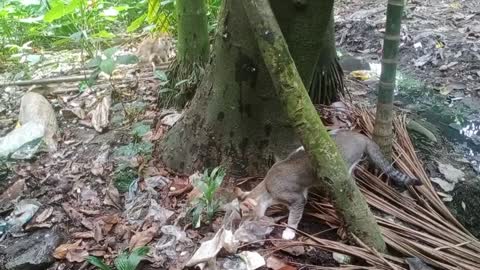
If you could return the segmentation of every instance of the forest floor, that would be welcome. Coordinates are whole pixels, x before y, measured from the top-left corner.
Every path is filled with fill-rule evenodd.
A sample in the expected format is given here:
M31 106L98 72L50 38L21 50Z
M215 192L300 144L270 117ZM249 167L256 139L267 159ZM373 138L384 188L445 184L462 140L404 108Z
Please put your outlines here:
M23 230L9 231L9 235L0 244L0 269L32 269L36 266L50 265L47 269L88 269L93 267L84 261L88 255L102 257L110 263L122 250L147 245L152 248L148 267L154 269L177 269L185 263L203 240L211 238L224 222L221 217L197 230L188 225L190 220L186 211L195 194L188 175L178 175L160 166L158 161L152 158L153 146L179 117L181 113L170 110L159 111L156 106L157 89L163 85L163 73L154 73L149 66L129 67L119 70L113 81L102 80L90 89L79 91L78 82L63 83L35 89L47 95L56 113L60 129L58 150L53 154L40 153L30 160L16 160L12 167L12 171L0 185L0 217L6 218L15 208L28 223L23 225ZM480 5L478 1L431 0L427 1L408 1L402 33L400 52L400 72L396 102L399 109L432 129L441 142L437 144L419 139L417 145L422 152L430 177L442 180L439 191L451 194L450 203L454 212L470 226L478 225L480 218L472 213L474 203L466 192L478 178L477 174L480 170L480 139L477 135L480 125ZM354 57L354 62L342 59L348 80L349 89L356 103L374 104L375 95L385 18L385 7L376 1L343 1L337 7L336 18L337 45L342 54ZM0 76L2 81L23 79L28 73L34 78L57 77L80 74L84 69L77 52L44 53L44 60L20 70L12 70ZM280 264L276 269L299 269L296 264L337 266L331 253L303 247L282 247L273 241L264 245L258 244L247 249L265 254L277 254L268 262ZM15 128L21 97L30 87L7 86L0 89L0 137ZM438 168L442 164L452 165L453 169L465 171L467 180L461 183L444 183L448 177ZM327 229L325 225L311 225L319 220L305 218L300 229L314 233ZM225 269L241 269L238 260L227 256L220 260ZM101 133L95 119L101 119L108 110L111 118ZM363 79L351 75L350 70L371 69ZM110 104L105 97L113 83L117 91ZM275 228L272 238L279 237L281 228ZM6 228L0 222L0 231L6 233ZM55 260L48 256L54 250ZM289 266L283 265L282 261L292 262Z

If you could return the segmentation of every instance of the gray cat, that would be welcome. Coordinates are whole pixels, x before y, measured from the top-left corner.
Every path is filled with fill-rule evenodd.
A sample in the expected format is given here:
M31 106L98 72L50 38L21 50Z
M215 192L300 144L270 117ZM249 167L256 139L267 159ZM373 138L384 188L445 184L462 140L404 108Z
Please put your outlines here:
M280 161L274 164L267 174L262 182L249 192L244 192L239 188L235 188L235 193L242 204L242 208L254 208L256 216L260 217L264 216L268 207L275 204L282 204L287 206L289 210L288 223L289 228L283 230L282 239L293 239L295 236L295 230L300 222L307 199L308 189L316 184L316 179L313 168L303 147L300 147L289 155L286 159ZM366 155L371 163L384 172L389 178L393 180L394 185L401 187L412 185L416 186L422 185L422 181L404 174L395 169L385 158L382 154L377 144L363 134L347 130L334 130L329 133L336 143L349 169L350 175L358 163Z

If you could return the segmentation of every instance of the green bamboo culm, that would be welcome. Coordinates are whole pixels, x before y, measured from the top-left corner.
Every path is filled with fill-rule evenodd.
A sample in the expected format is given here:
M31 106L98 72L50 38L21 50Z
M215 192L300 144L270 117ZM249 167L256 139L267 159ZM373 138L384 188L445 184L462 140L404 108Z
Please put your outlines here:
M404 0L388 0L387 12L386 29L384 39L382 62L382 68L379 86L378 97L376 111L376 115L373 138L375 142L380 146L381 150L385 157L391 160L392 156L393 132L393 102L396 79L396 74L398 59L401 23L401 17L403 13L404 4Z
M289 123L295 130L306 150L315 169L317 178L320 186L324 186L329 192L336 210L345 222L347 230L361 239L365 244L381 252L386 251L386 246L374 217L370 210L366 201L355 182L348 172L344 161L336 145L329 135L325 127L322 123L309 97L300 75L289 51L288 46L271 8L269 0L242 0L243 6L256 40L265 64L267 68L278 97L288 118Z
M309 89L309 94L310 98L314 104L321 104L328 105L339 100L339 98L345 96L345 89L344 84L343 71L339 62L336 50L335 39L334 21L333 8L330 14L330 19L324 35L321 37L322 41L322 45L320 49L319 58L317 62Z
M174 96L162 96L159 97L160 106L166 106L171 105L171 102L178 107L182 107L193 96L197 83L200 81L203 74L203 69L209 58L209 43L207 13L206 0L178 0L174 3L177 16L177 28L178 34L176 48L176 58L169 68L169 88L174 88L178 91L173 92ZM182 81L185 83L176 84Z

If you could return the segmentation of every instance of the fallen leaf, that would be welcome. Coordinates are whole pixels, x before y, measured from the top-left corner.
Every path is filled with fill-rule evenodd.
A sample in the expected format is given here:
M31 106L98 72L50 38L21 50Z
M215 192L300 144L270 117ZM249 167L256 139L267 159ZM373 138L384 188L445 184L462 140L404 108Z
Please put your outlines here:
M79 212L80 212L86 215L91 216L97 215L100 214L100 211L98 210L80 209L79 208Z
M97 132L103 132L104 128L108 127L109 119L109 112L111 105L111 96L109 95L104 97L103 97L102 101L98 104L97 105L95 109L90 112L88 114L91 118L91 122L93 126Z
M70 262L83 262L89 254L88 253L85 249L81 246L82 240L78 240L77 242L70 244L63 244L57 247L53 253L53 257L60 260L66 259Z
M21 195L25 189L26 188L24 179L22 179L17 181L13 184L6 190L0 195L0 204L3 204L10 201L15 199Z
M77 249L75 250L71 250L71 251L67 253L66 258L69 262L84 262L85 260L89 255L89 253L85 250Z
M85 232L76 232L71 234L71 235L73 238L82 239L90 239L94 238L94 235L92 231L89 231Z
M109 205L114 207L118 209L121 209L122 207L120 203L120 195L117 189L113 184L114 183L110 183L106 191L106 195L103 203L106 205Z
M28 224L25 229L27 231L32 230L30 229L35 229L50 228L54 225L50 223L36 223L34 224Z
M67 203L62 203L62 207L70 219L75 222L80 222L84 217L82 214L72 207Z
M36 217L35 222L36 223L43 223L45 221L52 215L53 211L53 207L48 207L50 208L45 209L41 214Z
M101 224L97 222L94 226L93 237L97 243L98 243L103 240L104 236L103 238L102 228Z
M271 256L267 258L266 263L267 268L275 270L295 270L298 268L289 265L284 262L279 258L274 256Z
M102 220L105 224L103 228L105 233L109 233L113 227L114 225L118 224L121 220L121 218L116 214L111 214L113 215L109 215L102 217Z
M153 224L150 228L144 231L135 233L130 240L129 245L129 249L132 250L138 247L144 246L150 242L155 236L159 230L159 226L157 224Z

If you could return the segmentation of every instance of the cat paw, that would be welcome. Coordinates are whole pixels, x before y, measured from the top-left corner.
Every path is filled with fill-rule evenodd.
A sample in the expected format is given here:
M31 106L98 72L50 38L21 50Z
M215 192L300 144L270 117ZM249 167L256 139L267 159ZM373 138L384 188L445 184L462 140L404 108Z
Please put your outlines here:
M282 239L286 240L290 240L294 239L296 234L294 230L290 228L288 228L284 230L282 234Z

